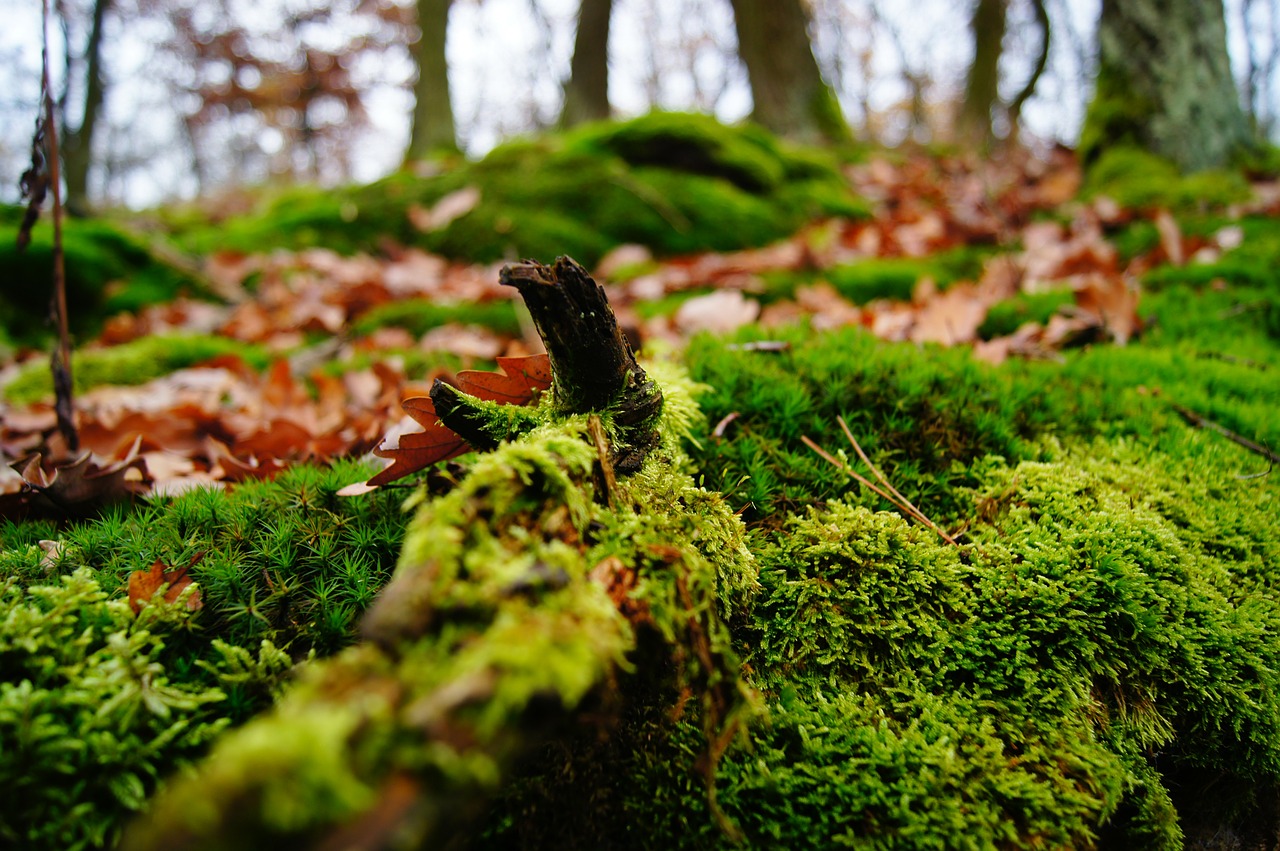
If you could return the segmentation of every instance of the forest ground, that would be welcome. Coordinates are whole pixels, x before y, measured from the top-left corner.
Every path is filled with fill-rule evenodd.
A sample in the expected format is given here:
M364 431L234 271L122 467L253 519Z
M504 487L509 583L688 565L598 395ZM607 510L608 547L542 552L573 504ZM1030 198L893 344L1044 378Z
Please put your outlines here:
M692 848L728 842L723 816L760 844L864 839L915 848L967 833L981 846L1144 841L1171 848L1224 830L1244 843L1270 841L1280 777L1277 480L1280 338L1280 187L1268 177L1225 172L1183 178L1139 151L1113 151L1084 178L1070 151L1010 152L983 160L946 151L865 152L841 162L783 148L759 135L637 124L554 142L516 143L480 164L332 192L299 191L152 216L146 238L94 220L69 226L69 268L103 270L79 281L76 371L80 457L57 431L37 299L10 294L0 447L13 465L0 472L5 608L0 720L23 744L0 771L40 803L4 815L4 836L45 844L109 844L168 772L274 701L295 662L340 651L393 571L404 539L403 482L359 498L334 495L377 469L368 453L387 436L417 429L399 404L439 379L538 351L541 343L514 293L498 286L499 258L578 254L604 286L622 327L645 358L672 361L701 384L687 470L742 522L761 588L748 614L726 621L764 721L724 757L716 806L678 763L702 729L676 719L649 753L621 734L607 753L637 787L602 795L598 818L576 835L546 815L557 798L523 775L482 840L499 846L521 837L640 846L665 832ZM159 667L173 686L154 695L104 673L120 657ZM79 757L60 756L104 702L127 719ZM427 492L443 499L476 463L469 455L424 474ZM164 582L187 612L127 627ZM113 766L97 789L69 783L78 759ZM547 200L542 209L503 181L530 163L550 164L520 176ZM619 840L621 814L653 822L650 837ZM100 622L71 660L58 649L90 621ZM600 781L586 771L559 794ZM32 727L30 706L46 707L44 727ZM944 802L926 815L909 801Z

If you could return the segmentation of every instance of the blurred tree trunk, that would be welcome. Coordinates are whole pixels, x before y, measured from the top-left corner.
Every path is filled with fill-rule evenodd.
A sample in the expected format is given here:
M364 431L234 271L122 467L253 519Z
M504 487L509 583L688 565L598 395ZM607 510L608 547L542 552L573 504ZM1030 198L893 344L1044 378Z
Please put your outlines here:
M808 33L809 19L801 0L732 0L739 54L747 69L754 102L752 118L771 131L793 140L810 143L843 141L848 139L849 131L833 92L823 79L812 51Z
M87 215L90 211L88 196L88 177L92 162L94 136L105 95L105 83L103 79L101 49L105 16L111 5L111 0L95 0L92 10L92 20L85 48L85 98L79 125L73 130L64 128L63 162L67 194L66 205L68 212L76 216Z
M1006 30L1007 0L976 0L970 24L974 47L974 57L968 71L958 122L959 138L972 145L985 148L993 142L992 112L999 103L999 76L998 69Z
M1037 22L1041 30L1041 48L1031 74L1023 88L1010 102L1007 108L1007 119L1009 127L1008 141L1012 143L1017 141L1020 128L1021 111L1025 103L1032 95L1046 67L1051 43L1051 25L1045 0L1032 0L1033 11Z
M579 11L576 37L569 78L564 85L564 101L560 118L560 126L567 127L587 121L607 119L611 113L608 95L608 40L613 0L582 0Z
M1094 160L1105 147L1123 144L1137 145L1172 160L1186 171L1221 166L1254 142L1229 68L1223 0L1103 0L1098 31L1099 65L1094 96L1086 115L1079 149L1086 164Z
M412 118L411 138L405 160L419 159L440 151L457 151L457 144L448 77L446 50L447 26L452 0L416 0L416 17L420 35L411 48L411 55L417 67L417 79L414 85L415 106Z

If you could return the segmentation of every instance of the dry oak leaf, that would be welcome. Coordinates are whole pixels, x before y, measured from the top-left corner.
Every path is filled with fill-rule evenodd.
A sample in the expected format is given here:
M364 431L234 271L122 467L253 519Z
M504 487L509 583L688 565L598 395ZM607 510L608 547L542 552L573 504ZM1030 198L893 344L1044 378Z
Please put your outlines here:
M439 421L433 402L429 397L410 397L401 403L408 415L422 427L423 431L393 435L372 451L375 456L390 459L393 463L365 482L352 484L337 491L340 496L356 496L419 471L430 465L465 453L470 447L464 440ZM502 372L464 371L458 374L456 382L458 389L477 398L505 404L524 405L551 386L552 378L549 356L543 354L524 357L498 357L497 362Z
M158 559L146 570L135 571L130 574L128 582L128 598L130 607L136 616L143 607L153 600L154 596L162 587L167 586L163 594L164 603L172 604L176 602L183 592L193 581L189 575L190 569L200 562L205 553L199 553L193 557L187 565L167 571L162 560ZM198 587L186 598L185 606L188 611L196 611L203 607Z
M145 460L140 456L141 438L137 437L120 460L104 464L91 452L85 452L75 460L46 472L42 465L39 453L10 465L22 478L27 488L34 492L34 502L38 507L67 515L88 514L104 504L125 500L146 490L146 481L149 477Z

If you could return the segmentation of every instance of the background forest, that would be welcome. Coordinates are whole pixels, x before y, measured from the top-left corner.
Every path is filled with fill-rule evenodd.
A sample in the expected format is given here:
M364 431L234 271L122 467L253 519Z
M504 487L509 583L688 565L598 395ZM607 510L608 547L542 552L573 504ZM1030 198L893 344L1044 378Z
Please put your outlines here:
M15 6L0 44L0 168L10 175L0 227L0 846L35 849L782 848L1280 849L1280 334L1279 2L1275 0L919 0L454 0L242 3L171 0L66 0Z
M608 114L606 94L617 114L630 117L654 108L708 112L733 122L752 111L749 45L742 47L729 0L625 0L580 6L571 0L495 0L424 4L376 2L245 4L67 0L57 5L62 23L53 40L53 83L73 151L82 137L87 153L72 157L72 195L88 190L99 203L139 205L270 180L371 180L439 144L478 155L512 135ZM922 4L821 0L807 4L814 55L857 140L885 143L954 139L959 115L990 117L998 137L1025 123L1034 138L1075 144L1097 66L1098 3L1077 0L965 3L930 0ZM10 25L0 43L5 58L0 143L0 182L11 201L24 164L39 92L39 6L7 0ZM1271 131L1276 111L1277 12L1270 0L1228 0L1224 10L1232 68L1247 112L1264 137ZM81 178L80 160L94 162ZM418 37L420 16L428 36Z

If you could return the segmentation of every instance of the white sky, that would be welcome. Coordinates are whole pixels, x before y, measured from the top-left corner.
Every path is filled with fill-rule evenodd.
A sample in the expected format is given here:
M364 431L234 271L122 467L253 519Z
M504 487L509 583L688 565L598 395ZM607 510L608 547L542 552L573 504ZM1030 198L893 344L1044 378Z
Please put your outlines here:
M559 109L559 82L568 72L578 0L456 0L447 44L455 110L468 152L479 155L507 136L553 121ZM610 98L619 114L637 114L656 104L665 108L710 110L729 122L750 112L750 93L740 64L730 55L734 40L729 0L615 0L610 46ZM971 52L966 26L969 3L964 0L879 0L875 5L882 22L871 28L868 0L812 0L816 23L816 52L827 69L841 61L847 77L834 81L855 127L861 120L859 100L879 111L904 98L903 63L935 80L934 97L956 96ZM178 137L172 94L149 68L156 59L152 47L165 33L133 23L109 31L112 87L108 95L108 114L114 138L100 140L119 156L135 156L143 165L129 170L126 184L111 186L111 194L139 207L195 191L188 155ZM32 0L0 0L0 12L7 24L0 33L0 198L14 200L16 177L26 165L38 86L40 5ZM1088 88L1079 52L1088 52L1099 0L1048 0L1056 24L1050 70L1024 111L1024 125L1033 136L1074 140ZM354 169L357 180L372 180L397 166L407 141L411 98L402 88L375 86L366 103L375 130L363 142ZM1006 87L1011 95L1024 80L1037 40L1012 38L1006 42ZM1227 0L1231 47L1237 71L1245 67L1244 29L1240 24L1241 0ZM358 71L370 79L398 82L411 72L404 57ZM1013 0L1013 23L1030 18L1029 3ZM864 78L857 59L867 53L870 79ZM838 36L833 23L841 16L847 30ZM269 4L253 3L256 14L268 14ZM535 3L543 16L541 25L531 11ZM896 30L900 49L885 33Z

